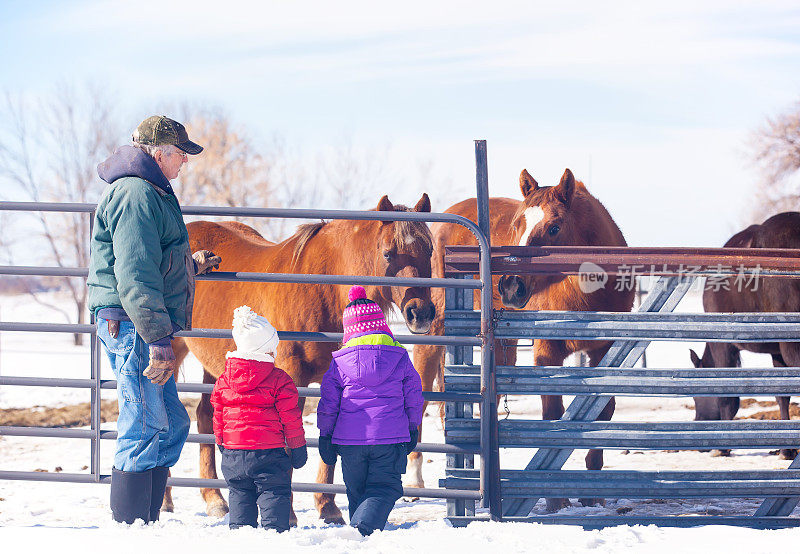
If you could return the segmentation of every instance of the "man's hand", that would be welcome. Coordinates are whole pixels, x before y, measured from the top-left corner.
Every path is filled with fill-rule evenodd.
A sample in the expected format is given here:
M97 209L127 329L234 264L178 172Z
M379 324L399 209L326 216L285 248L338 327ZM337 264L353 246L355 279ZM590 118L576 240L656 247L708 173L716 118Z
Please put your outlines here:
M221 257L217 256L212 252L208 250L201 250L194 253L192 257L196 264L197 268L196 275L202 275L209 272L213 269L218 269L221 262Z
M151 382L157 385L163 385L172 377L176 367L176 358L171 345L165 346L149 345L150 363L143 373Z

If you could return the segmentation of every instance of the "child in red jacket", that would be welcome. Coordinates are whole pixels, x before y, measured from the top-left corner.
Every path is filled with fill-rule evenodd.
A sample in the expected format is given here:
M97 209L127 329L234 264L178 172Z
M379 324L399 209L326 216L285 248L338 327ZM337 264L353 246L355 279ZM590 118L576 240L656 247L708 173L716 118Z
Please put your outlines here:
M238 350L226 353L226 369L216 382L211 399L214 409L213 425L216 442L222 453L222 471L229 489L229 526L233 529L243 526L256 526L259 508L261 513L261 526L281 532L289 529L291 474L291 467L300 468L307 462L307 451L301 412L298 406L298 391L289 374L274 366L274 357L278 342L277 332L265 318L258 315L245 305L234 310L232 334ZM287 445L292 455L286 454Z

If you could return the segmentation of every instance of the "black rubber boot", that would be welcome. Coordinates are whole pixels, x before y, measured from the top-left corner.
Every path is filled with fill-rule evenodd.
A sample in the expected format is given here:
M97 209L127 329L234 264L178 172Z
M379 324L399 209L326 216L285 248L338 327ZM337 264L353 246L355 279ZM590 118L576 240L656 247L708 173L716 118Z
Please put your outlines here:
M167 483L169 468L165 467L155 467L152 471L152 483L150 509L150 521L154 522L159 520L160 510L162 505Z
M124 472L112 467L112 478L110 498L110 504L113 518L116 522L131 524L137 519L141 519L146 523L150 521L150 516L152 484L152 476L153 470L148 470L141 472Z

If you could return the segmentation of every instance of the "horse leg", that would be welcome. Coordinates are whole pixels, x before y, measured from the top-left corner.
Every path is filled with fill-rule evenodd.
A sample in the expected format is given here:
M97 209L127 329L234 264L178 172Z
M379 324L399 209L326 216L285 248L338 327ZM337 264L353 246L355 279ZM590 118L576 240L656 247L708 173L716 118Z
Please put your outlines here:
M324 493L314 493L315 505L320 515L320 518L327 524L337 524L344 525L345 523L340 510L336 505L334 499L336 495ZM321 483L332 483L335 469L335 464L331 465L326 464L320 460L316 482Z
M166 487L165 492L160 512L174 512L174 504L171 492L171 487ZM168 480L171 476L171 470L168 470Z
M585 458L585 462L587 470L601 470L604 464L603 455L603 450L599 449L590 449ZM615 398L611 397L608 403L598 416L596 421L610 421L615 410ZM608 351L609 347L605 347L600 349L588 352L591 367L596 367ZM605 499L601 498L582 498L578 501L585 506L596 505L605 506Z
M566 355L563 341L534 340L534 364L537 366L558 366L562 365ZM561 396L541 395L542 407L542 420L556 420L560 419L564 412L563 400ZM571 505L569 499L561 498L546 498L547 512L556 512Z
M201 495L206 503L206 513L210 516L221 518L228 512L228 506L219 489L213 488L200 488ZM202 434L213 434L213 407L211 403L209 394L202 394L196 411L198 432ZM207 479L217 479L214 444L200 444L199 471L200 478ZM215 378L204 370L203 383L215 383Z
M426 345L417 345L413 348L414 366L421 378L423 391L432 391L434 382L439 377L443 367L445 348L440 346ZM407 470L408 482L406 486L414 488L424 488L424 481L422 473L423 459L422 453L415 451L408 454L408 466ZM422 441L423 427L421 423L418 429L420 443ZM428 402L426 402L423 411L427 408ZM418 496L411 499L418 500Z
M731 343L707 343L707 348L710 350L714 367L741 367L741 362L740 351L736 346ZM719 406L719 420L733 420L740 406L740 397L720 397L716 399ZM711 451L711 457L728 457L732 454L730 449L715 449Z
M780 396L776 398L780 414L780 419L785 420L791 420L789 409L790 403L790 396ZM791 460L795 459L798 453L798 449L781 449L779 455L780 459ZM774 367L788 367L782 355L773 355L773 363ZM788 345L792 343L781 343L782 353L785 349L787 353L791 357L790 347ZM796 367L795 364L800 360L796 360L793 362L789 362L789 364ZM787 347L784 349L782 344L787 344Z

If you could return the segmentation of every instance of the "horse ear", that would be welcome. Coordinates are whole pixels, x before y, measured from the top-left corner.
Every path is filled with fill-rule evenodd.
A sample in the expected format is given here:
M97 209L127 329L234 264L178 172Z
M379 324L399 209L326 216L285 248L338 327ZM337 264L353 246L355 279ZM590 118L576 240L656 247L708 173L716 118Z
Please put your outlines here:
M690 349L690 357L693 364L695 368L700 368L702 364L701 360L694 350Z
M425 193L423 193L422 197L417 203L414 208L414 212L431 212L431 204L428 195Z
M384 195L379 201L377 206L376 211L394 211L394 206L389 199L387 195Z
M574 176L570 169L566 168L558 186L555 188L555 192L558 198L569 208L575 191L575 181Z
M530 193L538 189L539 186L535 179L524 168L520 175L520 187L523 197L527 197Z

